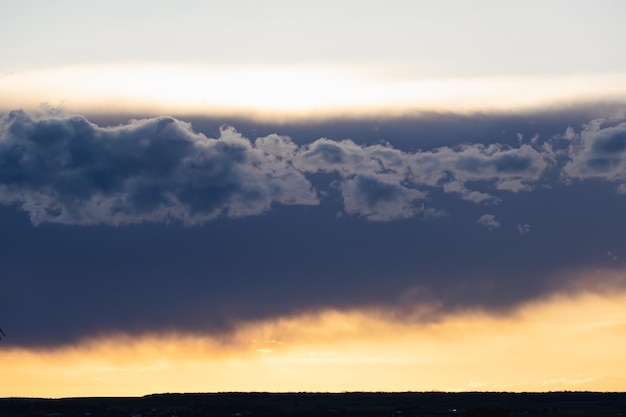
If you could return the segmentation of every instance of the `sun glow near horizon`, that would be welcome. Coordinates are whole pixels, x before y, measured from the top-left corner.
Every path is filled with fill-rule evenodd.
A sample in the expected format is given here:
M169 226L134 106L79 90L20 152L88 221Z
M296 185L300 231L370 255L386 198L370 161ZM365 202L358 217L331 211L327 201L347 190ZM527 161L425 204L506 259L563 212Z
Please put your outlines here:
M501 315L473 312L449 315L438 321L422 323L398 321L381 312L363 310L333 311L244 324L226 337L179 334L144 335L140 337L112 336L54 349L5 348L0 353L3 369L0 396L66 397L71 396L134 396L157 392L292 391L336 392L345 391L545 391L570 390L623 391L626 378L626 364L623 360L626 294L622 292L614 295L584 294L557 297L523 306L513 313Z
M321 65L263 66L256 67L219 65L215 66L162 64L110 64L61 67L8 73L0 77L0 97L3 103L11 103L11 108L1 109L6 111L19 107L33 111L45 105L75 112L143 112L167 114L204 114L278 118L333 116L355 116L384 113L390 115L424 111L468 113L486 111L514 111L584 102L620 100L626 95L626 73L504 76L456 78L450 77L437 78L412 76L383 66L325 66Z

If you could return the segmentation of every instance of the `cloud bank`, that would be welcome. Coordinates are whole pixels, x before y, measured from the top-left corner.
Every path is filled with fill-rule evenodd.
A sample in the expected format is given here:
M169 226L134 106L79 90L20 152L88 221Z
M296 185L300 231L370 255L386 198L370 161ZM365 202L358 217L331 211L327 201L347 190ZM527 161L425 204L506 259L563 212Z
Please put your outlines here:
M625 180L620 168L624 155L622 144L623 121L585 120L565 114L520 117L517 121L496 116L455 119L451 116L389 124L385 134L370 128L375 125L385 129L382 120L346 121L343 125L265 126L212 127L171 117L148 118L116 124L57 114L38 116L17 110L0 118L0 262L3 281L2 325L14 344L55 345L109 333L222 332L246 322L337 309L388 311L399 320L432 320L449 313L475 309L503 313L531 300L565 292L601 291L624 287L623 281L602 278L623 269L625 240L620 228L626 203L619 190ZM391 138L389 126L401 133ZM271 133L287 131L291 137Z
M18 203L30 216L33 223L50 222L68 224L107 224L116 225L141 222L178 220L188 224L199 224L220 216L237 217L259 214L269 210L273 203L290 204L317 204L317 198L308 181L290 162L296 149L288 138L273 136L258 139L254 144L230 128L225 128L216 140L193 132L190 125L172 118L164 117L130 122L122 126L104 128L93 124L82 117L53 117L37 118L17 110L0 119L0 162L0 201L6 204Z
M431 196L437 190L477 204L498 204L506 194L531 191L550 169L558 169L551 142L536 140L518 145L470 143L407 152L388 144L361 145L350 139L336 140L321 138L298 146L288 137L274 134L254 139L246 138L231 127L223 127L216 139L193 130L190 124L171 117L162 117L131 121L114 127L101 127L80 116L37 116L21 111L13 111L0 119L0 203L18 205L28 213L33 223L90 224L122 225L131 223L180 221L188 225L201 224L220 217L243 217L265 213L275 205L318 205L330 189L322 185L313 186L311 175L328 173L335 179L330 187L340 192L344 214L359 216L372 221L385 221L440 214L444 211ZM591 122L568 149L570 159L563 168L563 176L572 178L600 177L611 181L623 180L622 167L624 124L602 129L599 122Z

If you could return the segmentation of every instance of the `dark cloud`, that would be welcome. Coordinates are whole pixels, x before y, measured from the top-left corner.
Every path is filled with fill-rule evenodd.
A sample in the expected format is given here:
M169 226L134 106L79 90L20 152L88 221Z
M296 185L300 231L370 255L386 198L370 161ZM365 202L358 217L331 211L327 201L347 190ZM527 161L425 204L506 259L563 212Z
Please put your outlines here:
M216 140L194 131L190 124L169 117L135 120L113 127L100 127L79 116L67 117L56 115L37 117L21 111L13 111L0 120L0 201L6 204L16 203L29 213L32 223L99 224L117 225L149 221L181 221L187 224L198 224L221 217L240 217L265 213L275 204L318 205L317 194L306 174L331 173L338 175L345 213L360 215L370 220L383 221L412 217L423 211L428 188L439 187L474 202L500 201L495 196L471 189L470 182L493 181L494 190L528 191L549 165L550 154L524 144L515 148L498 144L485 145L477 144L438 148L428 151L405 152L388 145L359 145L349 139L338 141L318 139L308 145L298 146L288 137L272 134L252 141L231 128L223 128Z
M116 225L148 221L181 221L187 224L198 224L221 216L236 217L259 214L269 210L273 203L290 204L317 204L317 197L302 174L291 166L289 153L296 149L287 138L272 136L260 139L254 145L230 128L225 128L216 140L192 131L190 124L166 117L131 121L116 127L99 127L80 117L36 117L21 111L15 111L0 119L0 201L6 204L18 203L30 216L33 223L48 222L70 224L109 224Z
M163 331L221 332L243 320L255 320L327 308L388 307L402 314L426 302L443 312L474 308L505 312L521 303L571 288L573 271L620 269L626 242L622 229L626 199L615 189L626 182L618 168L609 172L590 168L588 159L607 157L623 159L620 143L621 122L592 122L556 114L531 125L535 116L513 120L499 116L478 115L474 129L468 119L450 116L396 123L397 141L382 142L372 133L361 141L357 134L329 138L352 129L357 133L372 120L333 125L287 125L274 129L245 123L241 133L230 127L201 130L178 118L165 117L95 124L82 117L55 115L39 117L16 111L0 119L0 264L2 280L1 318L7 344L44 345L70 343L80 338L113 332L137 333ZM424 124L433 132L448 132L440 142L422 138ZM592 291L597 286L597 275L591 275L575 287ZM330 133L303 140L303 131L329 128ZM518 140L517 132L537 140Z

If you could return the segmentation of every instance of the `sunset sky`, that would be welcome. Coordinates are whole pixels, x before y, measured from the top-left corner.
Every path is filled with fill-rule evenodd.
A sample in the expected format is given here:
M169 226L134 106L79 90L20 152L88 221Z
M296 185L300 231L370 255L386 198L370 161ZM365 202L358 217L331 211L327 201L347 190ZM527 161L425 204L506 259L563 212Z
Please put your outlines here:
M4 40L0 71L0 325L6 336L0 340L0 397L128 396L162 392L282 391L626 391L626 55L624 51L626 3L619 0L573 1L250 1L0 1L0 37Z

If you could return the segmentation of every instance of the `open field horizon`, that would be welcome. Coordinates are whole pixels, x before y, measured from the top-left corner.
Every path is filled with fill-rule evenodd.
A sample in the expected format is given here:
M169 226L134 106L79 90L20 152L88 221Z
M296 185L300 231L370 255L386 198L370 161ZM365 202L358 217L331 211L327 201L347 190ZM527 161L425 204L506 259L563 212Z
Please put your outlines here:
M485 417L542 416L557 415L565 417L621 416L626 408L626 393L562 392L540 393L510 393L478 392L451 393L431 392L394 392L382 393L370 392L330 393L252 393L234 392L229 393L156 394L139 397L107 397L44 399L0 398L0 416L36 416L54 413L68 417L88 415L109 416L152 415L176 415L181 417L200 416L248 416L252 417L281 416L319 417L323 416L413 417L450 416Z

